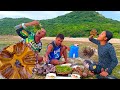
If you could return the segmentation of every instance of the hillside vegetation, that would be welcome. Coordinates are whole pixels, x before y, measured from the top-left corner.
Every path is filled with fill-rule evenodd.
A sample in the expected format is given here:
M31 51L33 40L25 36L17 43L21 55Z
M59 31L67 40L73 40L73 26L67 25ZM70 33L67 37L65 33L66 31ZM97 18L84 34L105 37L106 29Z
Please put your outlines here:
M114 33L114 38L120 38L120 22L116 20L111 20L113 19L106 18L97 12L93 11L75 11L71 12L67 14L60 16L56 17L56 18L44 20L40 20L40 22L42 25L47 31L47 36L51 36L51 37L55 36L59 33L61 33L65 35L67 37L88 37L89 35L90 30L95 29L99 32L98 33L102 32L104 30L109 30ZM17 35L17 33L15 31L14 26L18 25L18 24L32 21L32 19L26 18L15 18L17 19L9 18L2 18L4 19L0 19L0 34L3 35ZM31 31L34 29L31 27L26 28L29 29Z

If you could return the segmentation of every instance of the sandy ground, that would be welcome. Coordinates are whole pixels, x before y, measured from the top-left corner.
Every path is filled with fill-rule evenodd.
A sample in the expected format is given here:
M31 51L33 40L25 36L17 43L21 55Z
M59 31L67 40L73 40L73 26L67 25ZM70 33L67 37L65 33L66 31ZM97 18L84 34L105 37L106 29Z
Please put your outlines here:
M64 41L76 41L87 42L91 42L87 39L89 38L73 38L65 37ZM0 38L7 38L7 40L9 36L10 38L8 39L12 38L10 39L16 39L14 38L18 39L22 39L18 36L6 35L4 36L0 36ZM120 43L120 39L118 39L114 38L109 41L111 43ZM42 38L42 40L54 40L56 38L54 37L46 37Z
M65 37L64 41L78 41L87 42L91 42L87 39L89 38L73 38ZM116 39L114 38L109 41L111 43L120 43L120 39ZM43 40L54 40L56 38L54 37L47 37L43 38Z

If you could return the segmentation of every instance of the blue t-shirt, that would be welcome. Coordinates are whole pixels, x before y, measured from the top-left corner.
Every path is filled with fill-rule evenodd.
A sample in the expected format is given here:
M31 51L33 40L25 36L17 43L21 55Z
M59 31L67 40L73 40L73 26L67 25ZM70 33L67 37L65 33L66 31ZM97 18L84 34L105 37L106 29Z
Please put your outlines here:
M93 38L89 38L90 41L98 45L98 54L99 58L98 63L100 65L104 68L108 68L108 71L107 71L110 75L112 72L112 71L118 63L118 62L114 48L112 45L113 44L107 43L104 45L100 45L100 42L97 40Z
M50 61L53 59L59 60L61 57L60 53L61 45L60 46L56 46L54 42L54 41L51 43L49 43L53 45L53 49L52 50L48 56Z

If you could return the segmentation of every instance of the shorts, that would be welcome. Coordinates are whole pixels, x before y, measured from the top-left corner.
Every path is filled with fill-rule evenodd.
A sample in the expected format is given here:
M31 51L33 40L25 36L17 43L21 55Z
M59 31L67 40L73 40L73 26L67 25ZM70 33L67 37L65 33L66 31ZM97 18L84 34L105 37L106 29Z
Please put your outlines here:
M61 56L58 57L60 58L49 58L48 63L52 63L51 62L53 59L60 60Z

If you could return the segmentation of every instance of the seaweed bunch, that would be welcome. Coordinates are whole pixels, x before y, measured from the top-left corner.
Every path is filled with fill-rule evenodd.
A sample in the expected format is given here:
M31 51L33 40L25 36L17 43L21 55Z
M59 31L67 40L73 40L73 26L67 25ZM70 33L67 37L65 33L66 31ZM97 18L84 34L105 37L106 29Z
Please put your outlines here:
M91 35L95 36L98 35L98 33L96 29L92 29L90 32L90 36Z
M90 47L85 47L81 50L80 55L82 58L91 58L94 54L95 50Z

